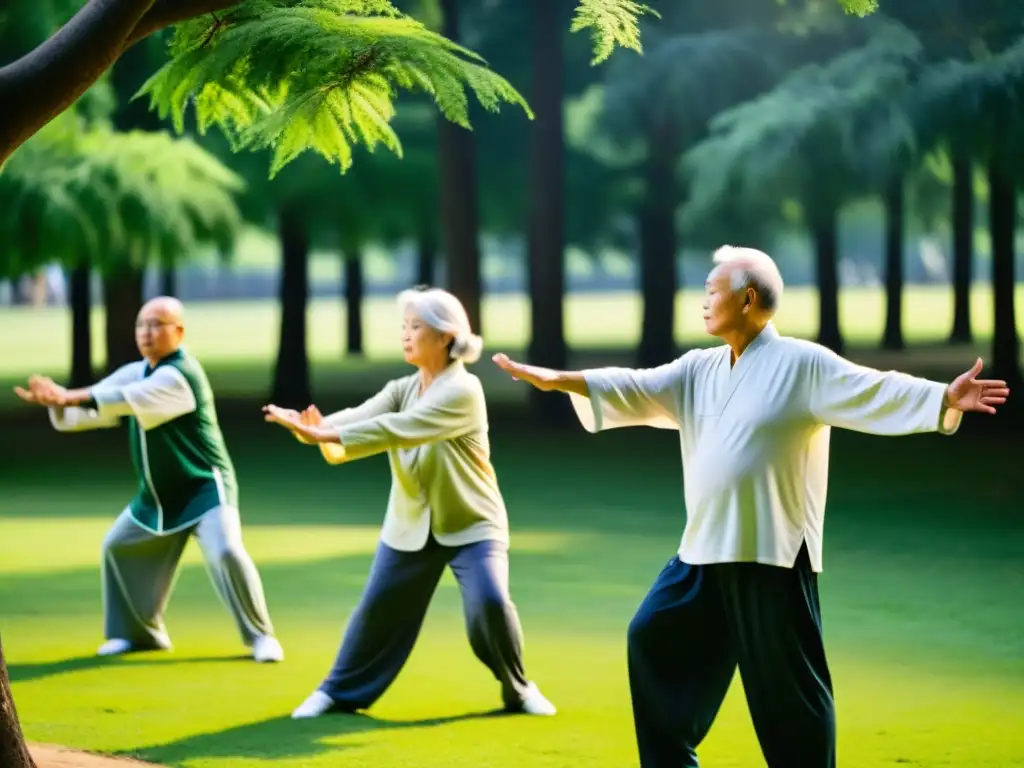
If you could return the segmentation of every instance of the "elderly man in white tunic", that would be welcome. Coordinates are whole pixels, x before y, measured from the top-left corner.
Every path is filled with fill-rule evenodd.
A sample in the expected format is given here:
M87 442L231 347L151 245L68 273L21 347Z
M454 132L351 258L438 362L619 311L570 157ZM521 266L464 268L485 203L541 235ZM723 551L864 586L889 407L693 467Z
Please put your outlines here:
M707 332L726 343L712 348L694 350L663 366L640 371L614 367L567 373L516 363L499 354L493 359L505 372L540 389L569 392L581 423L589 432L638 425L677 430L680 434L687 518L679 552L668 561L634 616L628 631L628 667L640 764L645 768L698 767L696 751L712 724L738 666L761 749L769 768L831 768L836 762L833 691L823 642L817 583L822 566L822 540L831 426L890 436L926 432L955 433L964 411L992 414L1009 396L1005 381L979 380L982 360L948 385L857 365L812 342L781 336L772 323L784 284L773 260L758 250L725 246L714 253L716 265L707 279L704 318Z

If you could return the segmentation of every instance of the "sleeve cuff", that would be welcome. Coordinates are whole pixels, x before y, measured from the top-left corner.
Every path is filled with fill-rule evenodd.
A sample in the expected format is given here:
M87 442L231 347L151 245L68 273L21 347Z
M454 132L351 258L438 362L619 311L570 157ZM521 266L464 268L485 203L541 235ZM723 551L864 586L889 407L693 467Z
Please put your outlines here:
M948 407L945 403L945 394L947 386L938 382L931 384L932 391L930 395L928 412L937 414L936 431L943 435L952 435L957 432L962 422L963 412Z
M598 377L591 371L582 371L587 387L589 396L585 397L574 393L569 393L570 401L581 424L586 431L593 434L603 430L603 414L601 406L601 389Z

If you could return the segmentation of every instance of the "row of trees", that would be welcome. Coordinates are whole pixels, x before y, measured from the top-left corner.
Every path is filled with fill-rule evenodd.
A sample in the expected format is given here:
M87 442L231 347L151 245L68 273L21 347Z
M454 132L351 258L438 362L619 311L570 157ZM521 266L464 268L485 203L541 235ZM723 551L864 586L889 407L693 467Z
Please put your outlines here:
M209 191L218 195L234 186L234 179L189 145L173 143L160 147L163 163L123 164L131 140L147 142L142 136L114 137L107 125L95 125L88 114L89 91L102 87L110 67L127 55L146 53L145 38L175 23L168 62L145 86L162 113L182 117L185 104L195 105L201 127L216 123L235 149L266 147L273 152L273 173L310 148L346 167L353 145L382 143L396 153L401 145L391 123L395 90L418 90L430 95L445 119L439 126L442 165L457 172L442 183L445 243L450 252L473 245L474 229L464 227L454 206L475 201L475 190L457 182L458 174L471 179L472 152L464 131L469 126L465 87L470 88L484 107L495 108L502 100L529 107L508 83L457 42L456 3L445 0L444 37L382 0L90 0L80 7L69 0L40 0L5 12L0 54L13 61L0 69L0 101L9 107L0 116L0 161L6 199L35 219L31 228L23 227L6 272L25 268L33 260L59 256L94 267L113 256L106 273L136 299L138 263L230 229L234 211L216 222L205 219L206 209L181 205L188 197L177 179L166 180L162 167L186 157L211 174ZM594 28L597 59L607 57L615 43L638 48L637 17L647 9L631 0L578 0L573 29ZM0 645L0 764L14 768L35 765L22 737ZM308 241L294 204L278 206L286 264L295 263ZM99 110L117 130L141 128L147 117L122 101ZM181 212L178 229L168 233L151 218L153 201L168 203ZM535 2L538 35L541 30L550 3ZM15 150L33 139L39 143L10 167ZM283 291L303 276L286 268ZM117 291L109 281L104 297L110 311ZM133 71L124 63L121 84L130 80ZM4 234L18 228L15 220L7 219ZM452 273L473 280L473 273L455 268ZM52 122L70 109L69 119Z

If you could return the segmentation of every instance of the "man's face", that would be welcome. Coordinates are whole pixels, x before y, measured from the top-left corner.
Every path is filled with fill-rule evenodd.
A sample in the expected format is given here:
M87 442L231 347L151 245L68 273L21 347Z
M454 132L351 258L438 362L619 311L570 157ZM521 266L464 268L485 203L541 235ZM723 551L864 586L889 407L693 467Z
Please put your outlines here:
M148 359L160 359L176 351L180 345L183 337L183 329L180 323L180 319L158 304L144 306L137 317L135 331L136 342L141 355Z
M711 271L705 284L705 296L703 304L705 329L708 334L714 336L721 336L739 328L743 324L744 315L748 308L749 291L745 289L737 291L733 289L732 276L736 266L727 264L720 264Z

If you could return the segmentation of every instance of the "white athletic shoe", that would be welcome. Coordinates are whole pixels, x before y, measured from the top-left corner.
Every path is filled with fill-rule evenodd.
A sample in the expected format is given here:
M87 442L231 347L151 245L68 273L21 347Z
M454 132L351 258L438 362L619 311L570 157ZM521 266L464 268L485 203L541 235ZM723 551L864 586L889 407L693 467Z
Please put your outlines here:
M284 652L278 640L272 636L260 636L254 642L252 650L252 654L255 661L262 663L272 663L284 661Z
M123 654L132 650L132 646L131 642L125 639L117 638L113 638L105 642L97 649L97 656L114 656Z
M542 694L534 683L530 682L526 693L522 703L522 711L527 714L541 716L550 716L555 715L557 711L554 705Z
M314 718L325 714L331 710L334 705L333 699L329 696L318 689L311 694L300 706L295 709L291 715L292 719L299 719Z

